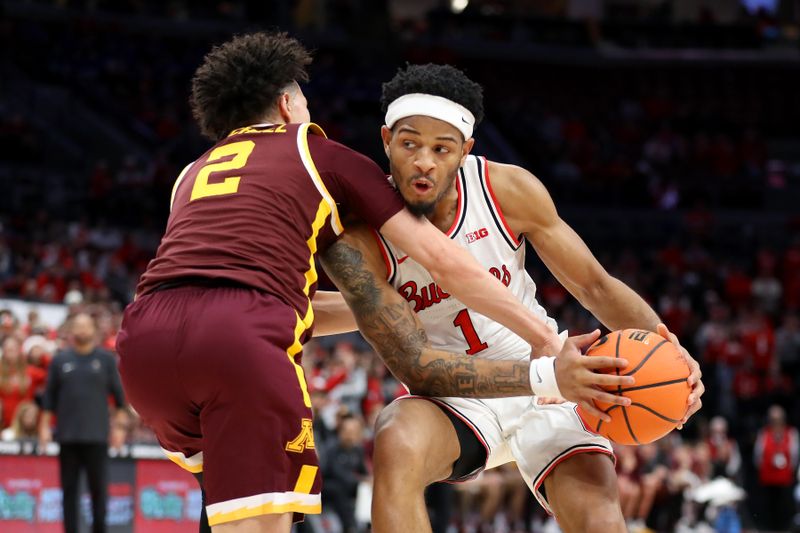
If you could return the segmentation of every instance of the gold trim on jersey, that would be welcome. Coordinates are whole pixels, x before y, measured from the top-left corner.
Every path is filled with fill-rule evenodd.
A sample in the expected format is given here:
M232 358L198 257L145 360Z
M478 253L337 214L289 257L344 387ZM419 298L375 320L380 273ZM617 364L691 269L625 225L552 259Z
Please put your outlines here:
M320 494L310 494L299 492L277 492L275 493L264 493L252 496L234 499L209 505L207 507L209 525L213 526L236 520L268 514L280 514L288 512L311 514L319 514L321 510L321 499Z
M301 339L304 332L309 329L313 321L313 308L309 299L308 310L305 317L301 319L300 315L296 311L296 323L294 331L294 342L286 351L289 361L294 367L296 374L303 396L305 406L311 408L311 402L303 369L301 365L297 363L295 356L302 351L302 346Z
M328 202L324 198L320 201L312 227L312 233L306 242L309 252L309 267L304 276L306 281L303 292L308 299L307 310L305 316L301 318L299 312L296 311L296 321L293 344L287 350L287 355L290 361L294 366L303 395L306 407L312 407L302 367L296 362L295 356L302 351L301 337L312 326L314 319L313 307L309 296L311 286L319 279L315 266L315 257L317 250L317 237L326 220L331 213Z
M340 235L343 231L343 227L340 220L336 203L326 187L322 179L317 170L310 152L308 142L308 136L309 132L326 137L324 131L317 125L313 123L302 123L298 129L297 146L303 163L319 192L330 208L331 216L331 225L333 230L336 235Z
M203 471L203 453L200 452L187 458L182 452L173 452L162 447L162 452L172 461L183 469L188 471L191 473L199 473Z
M190 168L194 163L193 161L185 167L179 175L174 183L171 193L169 208L171 213L173 207L175 196L179 185L187 173Z

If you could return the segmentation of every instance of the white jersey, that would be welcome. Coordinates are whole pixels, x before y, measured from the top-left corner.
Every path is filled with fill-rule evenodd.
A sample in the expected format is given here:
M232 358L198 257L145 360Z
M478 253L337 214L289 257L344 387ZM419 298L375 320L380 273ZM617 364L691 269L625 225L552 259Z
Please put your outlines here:
M463 303L443 291L422 266L379 234L379 240L387 270L387 279L414 308L425 328L430 343L433 347L449 351L458 351L488 359L520 359L529 357L531 347L521 338L500 324L466 307ZM520 301L557 333L557 324L536 300L536 285L525 270L525 251L524 238L513 235L492 192L487 162L484 157L468 156L456 179L458 198L457 212L447 235L469 251L476 260L507 286Z

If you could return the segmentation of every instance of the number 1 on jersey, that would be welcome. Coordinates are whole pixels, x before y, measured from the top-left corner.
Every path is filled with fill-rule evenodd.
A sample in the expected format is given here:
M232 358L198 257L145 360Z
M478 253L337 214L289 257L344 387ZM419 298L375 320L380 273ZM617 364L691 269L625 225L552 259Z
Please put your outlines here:
M456 316L453 322L454 326L460 328L470 348L465 353L469 355L474 355L488 348L488 344L481 341L475 329L468 311L467 309L462 309Z

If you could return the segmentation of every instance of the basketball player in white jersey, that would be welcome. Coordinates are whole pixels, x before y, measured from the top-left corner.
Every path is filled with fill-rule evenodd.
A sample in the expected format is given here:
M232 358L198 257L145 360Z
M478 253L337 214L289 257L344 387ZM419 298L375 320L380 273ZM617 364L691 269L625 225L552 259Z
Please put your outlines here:
M566 532L625 532L609 441L586 430L573 403L540 405L530 394L579 401L587 410L595 411L586 390L575 383L589 383L574 361L593 359L576 357L570 341L559 357L539 357L528 363L531 348L512 332L470 310L436 286L428 273L393 244L366 228L354 227L320 259L353 311L359 327L390 368L415 394L395 401L383 411L377 423L374 462L373 528L377 533L431 531L424 501L424 487L439 480L460 481L472 478L482 470L513 461L541 505L553 514ZM473 127L482 119L482 90L459 71L445 65L409 66L384 85L382 102L387 115L382 135L395 184L411 210L425 217L467 249L556 332L556 323L535 300L535 285L523 268L526 239L561 283L609 329L635 328L656 331L677 341L642 298L603 269L576 233L559 218L545 186L524 169L471 156ZM692 388L684 422L700 407L703 388L698 364L682 349L693 372L688 380ZM472 361L455 356L448 361L438 349L475 356ZM581 345L597 337L596 333L576 340Z

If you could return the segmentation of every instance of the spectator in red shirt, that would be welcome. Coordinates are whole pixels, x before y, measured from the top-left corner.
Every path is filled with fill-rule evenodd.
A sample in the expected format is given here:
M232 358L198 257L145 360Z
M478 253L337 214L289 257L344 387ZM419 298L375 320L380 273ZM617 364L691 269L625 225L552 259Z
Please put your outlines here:
M22 353L20 343L16 337L9 336L2 342L2 359L0 359L0 401L3 405L2 412L2 427L9 427L19 402L33 400L35 392L44 382L46 375L44 370L28 365Z
M773 531L784 531L789 530L793 514L793 488L800 450L800 443L797 429L787 425L785 411L781 406L773 405L768 410L768 425L759 432L754 453L763 499L762 516L764 520L763 527Z

